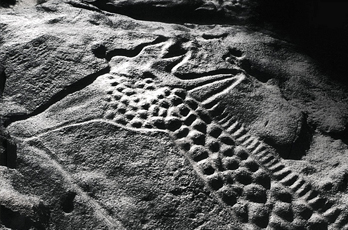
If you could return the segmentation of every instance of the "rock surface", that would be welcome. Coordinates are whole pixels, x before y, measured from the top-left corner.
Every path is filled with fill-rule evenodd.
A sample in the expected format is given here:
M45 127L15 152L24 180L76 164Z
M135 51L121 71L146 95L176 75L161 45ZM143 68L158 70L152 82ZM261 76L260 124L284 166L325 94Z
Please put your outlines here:
M290 1L281 6L274 1L163 1L51 0L45 1L24 0L1 3L0 11L0 229L280 229L348 229L347 193L348 179L348 90L343 70L332 71L340 65L325 66L320 58L302 47L310 40L298 42L299 37L284 33L270 17L281 18L282 9L291 6ZM303 32L310 23L299 26L298 21L285 25L288 30L297 27ZM307 3L290 8L311 12L311 8ZM345 56L339 56L341 63L346 62ZM337 52L333 47L330 54Z

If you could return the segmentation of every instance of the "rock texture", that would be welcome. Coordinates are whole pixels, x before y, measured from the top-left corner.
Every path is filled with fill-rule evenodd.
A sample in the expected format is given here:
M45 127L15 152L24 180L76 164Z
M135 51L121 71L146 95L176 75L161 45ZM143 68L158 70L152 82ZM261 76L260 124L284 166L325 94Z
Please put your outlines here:
M311 39L285 33L275 21L280 20L284 8L299 9L306 13L313 13L310 4L296 5L292 8L290 1L280 5L273 1L159 1L56 0L42 1L23 0L18 2L6 1L0 8L0 181L0 229L277 229L348 229L347 193L348 179L348 91L344 71L335 71L341 65L323 65L319 56L324 54L303 48ZM300 32L310 28L311 21L305 21L302 13L300 18L292 24L283 19L284 27L290 31L296 27ZM333 44L329 54L340 54ZM345 56L340 56L340 61L345 63Z

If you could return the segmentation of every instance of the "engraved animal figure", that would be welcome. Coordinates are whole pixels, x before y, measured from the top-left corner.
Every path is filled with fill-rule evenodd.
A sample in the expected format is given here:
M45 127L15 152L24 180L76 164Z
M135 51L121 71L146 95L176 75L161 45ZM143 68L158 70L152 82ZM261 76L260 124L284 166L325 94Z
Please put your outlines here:
M8 127L18 140L28 141L64 127L102 121L136 131L165 132L171 137L182 153L188 160L196 173L200 177L217 201L239 221L242 229L348 229L348 211L346 207L323 196L308 182L298 174L287 167L273 150L248 132L233 114L222 105L221 97L249 81L250 77L240 66L243 55L241 51L232 52L227 58L220 57L221 63L210 63L205 60L206 50L201 51L197 40L184 38L170 39L160 37L152 42L141 45L142 49L139 53L133 51L131 55L123 55L125 50L111 52L109 57L110 73L99 76L91 86L101 89L105 105L101 105L99 111L103 109L103 118L77 116L73 107L71 112L56 108L60 105L52 106L48 111L23 121L16 122ZM115 226L103 210L98 214L110 226ZM64 115L62 119L51 119L50 113L57 117L58 110L75 117ZM198 59L205 65L195 69L195 62L191 62ZM96 210L102 210L95 201L92 206ZM82 101L88 96L78 92ZM220 55L216 52L209 55ZM79 124L71 123L79 120ZM76 99L72 97L66 101ZM87 194L84 199L89 200ZM88 95L94 98L95 94ZM41 121L47 119L46 123Z
M219 202L234 215L237 220L244 225L243 229L314 229L318 227L322 229L339 229L348 228L345 210L319 194L310 183L284 165L280 159L262 142L248 133L233 115L219 106L219 96L241 84L248 76L242 69L236 66L222 74L181 75L176 74L177 69L190 59L193 51L189 49L185 53L172 57L168 52L171 47L182 45L180 41L169 40L145 47L135 58L115 57L111 59L111 72L107 77L110 87L105 93L107 108L104 118L130 129L160 130L168 133L191 164L193 168ZM205 87L210 87L211 93L195 99L194 92Z

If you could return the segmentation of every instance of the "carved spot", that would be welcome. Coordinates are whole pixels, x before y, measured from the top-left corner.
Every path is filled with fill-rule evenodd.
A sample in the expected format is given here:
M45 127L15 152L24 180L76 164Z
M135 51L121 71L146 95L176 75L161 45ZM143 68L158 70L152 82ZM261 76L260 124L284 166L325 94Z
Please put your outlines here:
M197 116L196 115L191 113L185 120L185 122L184 120L185 125L190 126L197 118Z
M227 147L229 148L224 148L220 151L222 152L223 156L228 157L235 155L234 154L233 148L231 147Z
M210 125L208 130L208 134L213 137L215 138L219 137L219 136L222 132L222 131L219 127L211 125Z
M268 174L263 171L259 171L254 174L254 183L261 185L266 189L269 189L271 186L271 179Z
M272 211L280 217L290 222L293 221L294 217L294 216L291 205L289 203L281 202L276 202Z
M230 186L225 186L227 187L223 187L219 192L219 194L221 198L224 203L230 206L232 206L237 203L238 194L234 189L234 187Z
M256 225L261 228L266 228L269 222L269 212L270 212L267 207L264 206L266 205L255 204L249 206L249 217L250 221Z
M256 162L252 161L247 161L249 162L245 162L245 166L252 172L256 172L259 168L259 166Z
M205 135L200 132L194 130L190 132L189 133L188 137L192 140L194 144L200 145L204 146L205 144Z
M61 199L61 204L62 210L66 213L71 213L74 209L74 200L76 196L76 193L74 192L68 191Z
M235 154L242 160L246 160L249 156L249 154L243 149L238 147L236 148L235 149Z
M222 136L218 138L220 139L219 140L223 143L227 145L234 145L235 143L230 137L226 136Z
M214 152L218 152L220 149L220 144L218 142L214 141L213 141L209 143L208 142L208 146L209 150L213 152L214 154Z
M189 153L192 159L197 162L205 159L209 157L209 155L207 151L201 146L199 146L195 145L190 151L190 153Z
M230 170L235 170L239 168L239 163L240 163L238 159L230 157L227 157L222 160L223 161L223 165L225 169Z
M207 127L205 123L198 119L192 124L192 125L194 129L195 129L205 134L206 132Z
M232 208L236 215L239 219L241 222L246 223L248 222L248 207L246 203L238 203L234 205L233 206Z
M296 214L300 217L306 220L307 220L312 216L313 212L305 203L301 202L293 202L293 209L295 213Z
M267 196L266 191L262 186L255 184L251 184L244 187L244 195L246 198L247 199L253 202L260 203L265 203L267 200Z
M183 116L187 116L190 111L185 105L183 105L178 108L179 109L179 113Z
M252 182L252 178L250 173L247 171L243 169L242 169L237 172L236 173L235 177L238 182L242 184L247 185L251 183Z
M179 97L184 100L186 96L186 91L182 89L175 89L174 88L173 93Z
M173 131L177 130L178 129L182 126L182 121L176 117L168 117L165 119L165 123L168 130Z
M191 109L196 110L198 107L197 101L196 103L195 101L191 99L188 99L185 101L186 103Z
M221 177L218 175L216 174L208 178L208 183L213 190L219 190L222 186L223 188L223 181Z
M272 187L272 195L274 199L280 201L290 203L292 202L292 195L282 187Z
M206 161L200 164L199 165L200 168L203 173L203 174L208 175L212 175L215 171L215 169L211 166L210 162Z

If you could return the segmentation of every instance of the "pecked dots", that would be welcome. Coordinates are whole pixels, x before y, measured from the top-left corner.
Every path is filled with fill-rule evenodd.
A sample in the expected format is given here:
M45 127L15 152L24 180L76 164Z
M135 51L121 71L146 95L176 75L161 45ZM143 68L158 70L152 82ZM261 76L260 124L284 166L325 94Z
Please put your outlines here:
M114 87L118 85L120 83L116 81L112 81L111 83L110 81L110 85Z
M179 147L180 147L185 151L189 151L191 148L191 143L189 141L185 140L181 140L177 142Z
M313 214L309 220L308 221L307 225L309 230L326 230L328 227L327 221L324 219L318 214ZM341 228L344 229L348 229L346 228Z
M152 129L153 127L151 123L152 122L150 122L146 120L145 120L143 124L144 129L145 128Z
M207 112L201 109L197 109L196 112L201 119L207 124L209 124L213 121L212 120L211 118Z
M295 219L291 224L292 224L292 229L290 230L294 229L292 230L307 230L306 226L307 222L307 221L299 219Z
M119 92L121 93L127 88L121 84L119 85L117 85L115 89Z
M298 230L302 228L297 229L293 223L291 223L291 224L287 221L276 215L272 214L270 218L269 223L267 229L272 230ZM303 228L301 229L306 230L305 225L306 224L302 224Z
M150 98L150 100L149 100L151 105L154 105L158 103L159 102L157 98L152 98L154 97Z
M185 125L190 126L197 118L198 117L194 114L192 113L187 117L186 117L184 121Z
M227 136L220 136L219 139L221 142L227 145L231 145L229 146L235 145L235 143L233 139Z
M117 113L120 114L124 114L126 111L127 107L123 104L119 104L117 109Z
M208 134L213 137L216 138L218 138L221 133L222 133L222 128L221 130L218 126L214 125L209 125L208 130Z
M206 175L210 175L214 174L215 170L212 166L210 162L208 161L201 161L198 165L198 166L202 172L202 173Z
M206 133L207 126L206 125L202 120L198 119L196 120L192 123L192 127L197 130L203 133Z
M164 95L167 97L171 94L171 90L167 87L166 86L163 90Z
M174 95L168 98L173 105L176 106L177 106L183 103L183 102L182 98L181 98L177 96Z
M239 191L236 190L234 186L224 186L223 188L218 191L219 195L224 203L230 206L232 206L237 203L237 200L239 196L240 196Z
M127 106L128 104L129 106L129 102L130 102L128 97L127 96L123 96L120 100L120 102Z
M168 109L170 107L170 103L166 100L162 100L159 102L159 106L162 108Z
M249 204L248 209L248 211L249 221L254 224L261 228L266 228L269 222L269 216L270 212L268 208L264 205L262 204L258 204L252 203L254 204Z
M129 105L128 104L128 109L134 111L135 113L138 109L138 108L137 104L132 101L131 101Z
M167 109L163 108L159 108L158 115L162 117L166 117L167 115Z
M197 102L192 99L188 99L185 101L188 106L193 110L195 110L199 107L198 106Z
M296 202L292 202L294 214L302 219L307 220L312 216L313 212L313 210L303 202L299 201L294 201Z
M162 117L156 116L158 117L152 117L151 121L152 121L153 126L159 129L165 129L165 123L163 117Z
M110 74L108 74L106 75L108 79L112 80L115 79L115 76Z
M176 130L174 134L178 140L179 139L182 138L187 137L190 131L188 127L184 126L181 126L181 129L180 127L177 131Z
M194 144L199 145L200 145L204 146L205 144L205 135L200 132L196 131L197 130L193 130L189 132L188 137L189 138L192 140Z
M236 203L232 208L236 215L239 220L243 223L247 223L248 221L248 207L247 203L243 203L245 202L241 203Z
M219 151L220 149L220 143L216 141L211 141L208 143L208 147L210 151L214 153Z
M127 111L124 115L126 119L130 121L131 120L136 116L136 113L132 111Z
M103 99L107 102L111 102L112 101L112 97L109 95L108 95Z
M169 116L173 116L179 118L181 118L181 116L180 116L176 107L170 107L170 109L169 107L167 111L168 115Z
M123 118L125 117L121 115L117 115L113 120L114 122L122 125L126 125L127 123L127 121Z
M159 114L159 107L156 105L151 105L149 109L149 114L151 114L153 116L158 116Z
M131 126L135 128L141 128L143 124L143 121L139 119L135 118L136 119L133 119L130 123Z
M292 222L294 218L294 216L291 204L284 202L276 202L274 205L273 209L273 213L274 213L278 216L287 221Z
M142 109L147 110L150 108L150 104L147 102L145 101L143 101L139 103L139 107Z
M180 114L180 115L185 116L187 116L189 114L190 110L189 108L188 108L184 105L180 105L178 106L178 110Z
M267 199L267 195L266 191L262 186L255 184L249 184L244 187L243 193L246 199L253 202L258 203L266 203Z
M170 117L166 117L165 120L165 124L168 130L173 131L178 130L182 125L182 121L176 117L172 116Z
M238 169L236 172L235 176L235 180L242 184L247 185L251 183L252 182L252 178L251 173L244 169Z
M274 186L276 187L272 187L271 191L271 195L275 200L283 202L290 203L292 202L292 196L284 187L278 186Z
M107 119L113 119L115 116L115 112L111 110L110 110L106 111L104 118L105 117Z
M123 95L121 93L117 92L113 92L113 96L112 94L113 99L117 101L121 99Z
M136 93L133 89L129 88L125 88L123 91L124 94L128 96L130 96L136 94Z
M141 110L138 110L137 114L140 118L145 119L147 119L148 115L148 111L143 109L139 109Z
M185 90L184 89L180 89L176 88L177 89L173 89L173 91L172 91L174 95L178 96L179 97L183 100L184 100L187 94Z
M116 109L118 108L118 104L120 103L112 101L111 103L110 101L110 107L115 110Z
M132 98L132 102L135 103L138 105L136 106L140 107L139 106L137 103L141 102L140 101L140 98L136 96L133 96Z
M209 157L209 153L206 151L204 147L195 145L195 146L192 147L189 152L189 157L190 155L191 159L197 162L201 161L208 158Z
M266 189L270 189L271 185L271 180L270 176L265 172L260 170L256 172L252 175L254 175L254 179L253 182L262 186Z
M233 147L228 147L222 146L221 151L222 155L225 157L229 157L234 155L234 152Z
M236 155L242 160L246 160L249 156L249 155L244 149L240 147L236 147L235 150L234 149Z
M259 166L256 162L252 160L247 160L249 161L244 162L245 167L250 171L252 172L256 172L259 168Z
M222 158L222 163L224 168L227 170L235 170L239 168L240 162L237 158L233 157L227 157L223 159Z
M224 181L228 184L234 184L234 179L233 179L234 177L233 172L229 170L225 170L227 171L223 171L222 174ZM237 187L241 189L239 190L243 190L239 187Z
M223 187L223 179L218 174L214 174L208 177L208 183L211 188L216 191Z

